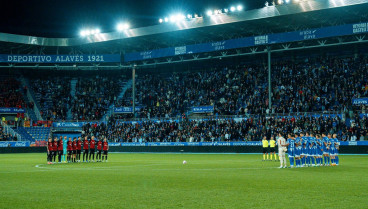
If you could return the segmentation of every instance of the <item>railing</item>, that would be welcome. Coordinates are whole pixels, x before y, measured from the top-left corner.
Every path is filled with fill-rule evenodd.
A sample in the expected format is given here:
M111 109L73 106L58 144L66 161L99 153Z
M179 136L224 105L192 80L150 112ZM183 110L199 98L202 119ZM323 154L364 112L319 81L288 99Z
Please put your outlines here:
M1 124L3 128L3 132L6 134L9 134L14 137L15 136L16 136L18 141L22 141L22 139L21 135L16 132L10 127L5 123L2 121L1 120Z

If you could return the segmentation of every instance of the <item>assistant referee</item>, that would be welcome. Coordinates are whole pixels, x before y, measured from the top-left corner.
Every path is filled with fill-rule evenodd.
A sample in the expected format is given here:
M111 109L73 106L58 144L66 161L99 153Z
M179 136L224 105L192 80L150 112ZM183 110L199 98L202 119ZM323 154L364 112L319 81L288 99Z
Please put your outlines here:
M263 149L263 160L264 162L267 154L267 161L269 158L269 154L268 156L269 150L269 144L266 136L265 135L262 141Z
M277 158L275 151L276 143L277 142L273 139L275 138L272 136L269 142L270 146L270 158L272 162L272 158L273 156L271 155L274 155L275 159L276 162Z

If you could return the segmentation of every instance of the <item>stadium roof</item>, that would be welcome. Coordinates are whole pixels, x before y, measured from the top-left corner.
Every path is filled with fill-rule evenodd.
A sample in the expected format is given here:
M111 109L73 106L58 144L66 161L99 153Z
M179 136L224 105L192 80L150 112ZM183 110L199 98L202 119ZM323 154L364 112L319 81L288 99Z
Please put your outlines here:
M308 1L302 1L297 4L288 4L273 6L237 13L229 13L217 15L213 18L198 18L175 24L165 24L133 29L120 33L116 32L110 33L103 33L92 37L62 38L46 38L0 33L0 53L7 54L13 53L22 54L64 54L121 53L154 49L223 40L265 34L300 30L351 23L363 22L368 20L368 0L310 0Z

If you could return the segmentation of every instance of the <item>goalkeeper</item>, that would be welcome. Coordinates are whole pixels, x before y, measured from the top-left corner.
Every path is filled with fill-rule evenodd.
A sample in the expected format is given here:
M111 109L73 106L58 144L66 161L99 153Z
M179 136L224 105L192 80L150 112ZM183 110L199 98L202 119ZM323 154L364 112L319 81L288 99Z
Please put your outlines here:
M285 138L282 137L281 132L280 134L279 132L277 141L278 145L279 157L280 163L280 167L278 168L286 168L287 166L286 160L285 153L287 150L286 146L287 147Z

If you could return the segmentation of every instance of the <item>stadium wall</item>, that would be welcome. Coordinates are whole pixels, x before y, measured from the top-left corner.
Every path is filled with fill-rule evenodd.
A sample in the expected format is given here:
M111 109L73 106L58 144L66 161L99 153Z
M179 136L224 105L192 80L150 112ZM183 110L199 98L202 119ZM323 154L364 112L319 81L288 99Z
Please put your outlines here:
M136 152L167 153L220 153L262 153L262 146L189 146L185 147L175 146L135 146L129 147L115 146L117 147L110 146L110 152ZM46 147L0 147L0 153L46 153ZM340 146L340 154L368 154L368 146Z

